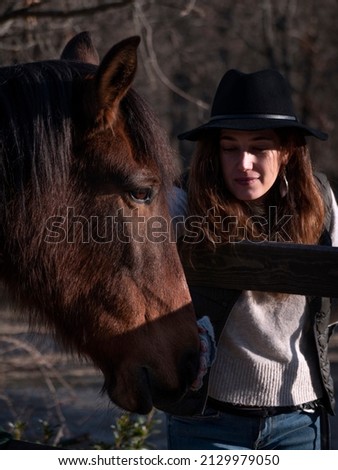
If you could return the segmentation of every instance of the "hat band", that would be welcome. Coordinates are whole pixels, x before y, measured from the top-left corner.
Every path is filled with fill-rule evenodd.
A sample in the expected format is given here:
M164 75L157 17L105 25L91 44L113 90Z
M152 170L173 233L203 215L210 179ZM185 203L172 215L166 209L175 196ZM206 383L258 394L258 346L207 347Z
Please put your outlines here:
M223 119L271 119L280 120L297 121L297 117L290 115L268 114L229 114L225 115L220 115L212 116L209 121L213 121Z

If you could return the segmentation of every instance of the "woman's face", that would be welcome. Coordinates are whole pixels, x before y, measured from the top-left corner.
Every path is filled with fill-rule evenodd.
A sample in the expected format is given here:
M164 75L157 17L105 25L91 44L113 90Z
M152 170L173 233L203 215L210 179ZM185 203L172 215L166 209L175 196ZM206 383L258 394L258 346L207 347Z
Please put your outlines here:
M263 198L273 185L276 180L280 170L281 162L280 142L277 133L272 130L252 131L242 131L222 129L220 135L220 161L224 180L227 188L237 199L245 201L251 201Z

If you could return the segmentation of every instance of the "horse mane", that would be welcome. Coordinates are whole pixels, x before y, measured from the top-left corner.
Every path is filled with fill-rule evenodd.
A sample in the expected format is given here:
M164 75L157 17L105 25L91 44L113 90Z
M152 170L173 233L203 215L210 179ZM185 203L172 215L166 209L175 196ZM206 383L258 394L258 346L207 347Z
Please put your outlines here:
M9 192L5 196L10 199L12 190L23 195L25 183L30 180L35 193L39 195L43 185L47 185L64 180L68 177L69 163L71 156L71 104L72 82L78 72L75 67L60 67L57 62L49 61L41 63L32 63L1 68L0 72L1 142L1 156L5 182Z
M4 205L10 199L13 191L21 195L24 204L24 191L26 182L30 180L30 195L38 200L41 193L53 185L62 184L68 180L71 169L73 125L73 107L74 85L76 81L95 74L96 67L90 64L68 61L55 60L17 65L0 69L0 134L1 170L4 181L1 198ZM152 162L158 166L160 176L167 188L177 176L176 161L166 137L149 105L131 88L121 102L121 108L127 128L135 145L135 156L141 160L147 158L148 163Z

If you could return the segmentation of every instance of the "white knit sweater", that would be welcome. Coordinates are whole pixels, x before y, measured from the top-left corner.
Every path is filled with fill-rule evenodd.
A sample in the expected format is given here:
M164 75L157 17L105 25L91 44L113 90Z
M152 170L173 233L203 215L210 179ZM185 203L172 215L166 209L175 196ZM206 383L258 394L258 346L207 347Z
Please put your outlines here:
M232 311L218 343L216 360L211 370L209 385L209 395L221 401L254 406L282 406L295 405L308 402L320 397L322 393L315 345L312 332L307 326L308 308L304 296L292 295L278 299L267 293L243 291Z

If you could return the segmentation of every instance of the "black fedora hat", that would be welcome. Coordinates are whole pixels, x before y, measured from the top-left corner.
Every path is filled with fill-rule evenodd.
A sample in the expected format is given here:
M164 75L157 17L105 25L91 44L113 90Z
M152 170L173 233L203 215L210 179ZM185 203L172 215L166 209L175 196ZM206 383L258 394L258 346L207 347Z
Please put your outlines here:
M255 130L285 128L297 128L306 135L311 135L321 140L325 140L329 137L326 133L311 128L299 122L294 112L289 85L282 75L277 71L268 69L248 74L235 70L231 70L226 73L220 82L215 95L212 107L210 120L205 124L179 135L179 140L199 140L207 130L223 128L241 130Z

